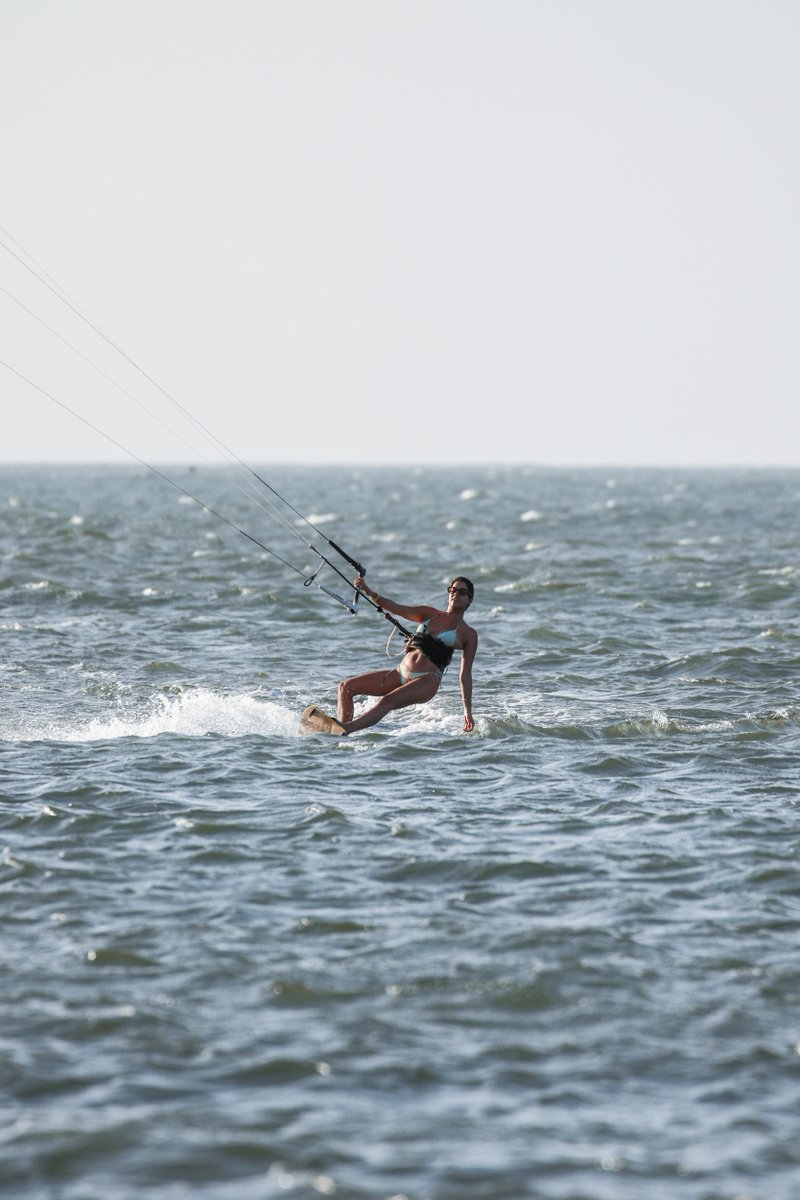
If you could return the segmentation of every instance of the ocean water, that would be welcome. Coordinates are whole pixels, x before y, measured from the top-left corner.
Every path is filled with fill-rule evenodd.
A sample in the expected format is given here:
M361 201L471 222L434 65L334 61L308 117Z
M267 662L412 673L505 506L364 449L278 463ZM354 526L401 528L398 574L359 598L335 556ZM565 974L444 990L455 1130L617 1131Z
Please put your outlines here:
M385 664L387 624L369 609L354 617L209 512L142 468L0 468L0 626L3 635L0 764L2 967L0 1194L19 1200L316 1200L793 1200L800 1195L800 983L798 471L267 468L268 478L298 509L366 563L372 585L400 600L444 604L448 578L462 572L476 581L475 733L463 735L455 667L433 702L348 739L298 737L297 714L310 701L331 709L341 677ZM208 504L310 572L314 557L239 490L234 470L173 468L170 475Z

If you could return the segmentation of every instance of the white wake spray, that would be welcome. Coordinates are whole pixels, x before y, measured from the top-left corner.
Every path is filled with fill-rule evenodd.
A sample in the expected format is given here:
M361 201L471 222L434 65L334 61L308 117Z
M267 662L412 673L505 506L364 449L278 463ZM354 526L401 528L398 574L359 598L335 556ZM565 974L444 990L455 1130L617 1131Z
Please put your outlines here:
M252 735L289 736L298 733L298 715L295 710L275 702L248 695L227 695L208 689L200 688L169 695L158 695L143 703L128 702L111 713L84 719L79 716L65 721L26 723L15 728L0 728L0 738L9 741L93 742L131 737L152 738L162 735L243 737Z

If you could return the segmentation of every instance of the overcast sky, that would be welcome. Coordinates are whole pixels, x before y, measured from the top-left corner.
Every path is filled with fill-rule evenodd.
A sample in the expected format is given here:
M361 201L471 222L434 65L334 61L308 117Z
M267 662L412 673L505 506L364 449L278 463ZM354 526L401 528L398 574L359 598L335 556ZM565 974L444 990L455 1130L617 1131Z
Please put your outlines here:
M24 249L137 364L243 457L254 462L516 462L554 464L800 464L800 3L788 0L0 0L0 358L149 461L192 460L194 453L18 306L24 304L171 427L181 415L7 252ZM3 460L121 460L122 452L0 366Z

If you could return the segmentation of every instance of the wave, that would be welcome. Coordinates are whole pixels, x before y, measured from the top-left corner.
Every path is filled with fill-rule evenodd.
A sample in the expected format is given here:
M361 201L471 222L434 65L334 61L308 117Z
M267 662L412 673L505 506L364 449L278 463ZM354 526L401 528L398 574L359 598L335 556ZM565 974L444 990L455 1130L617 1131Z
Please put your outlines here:
M88 743L129 738L149 739L169 734L184 737L299 737L299 707L251 694L229 694L202 687L187 689L173 687L140 701L128 696L99 715L83 717L77 714L55 719L27 716L0 722L0 741L12 743L43 742ZM668 712L655 708L613 716L609 713L570 712L569 706L535 714L513 709L478 716L473 740L492 740L521 737L598 742L681 735L730 734L748 737L763 737L800 722L800 710L792 704L745 712L708 714ZM462 716L446 703L433 703L394 714L366 733L409 743L420 737L462 738Z
M748 738L767 737L788 727L800 724L800 709L794 705L783 705L761 710L741 713L706 715L671 713L655 708L614 718L607 714L576 716L572 720L568 711L560 710L535 716L514 711L484 719L478 726L479 733L490 738L526 736L548 739L601 742L675 735L698 735L727 733Z
M50 741L72 743L103 741L132 737L151 738L166 734L193 737L209 736L240 737L253 735L286 736L298 735L298 711L284 705L249 695L227 695L208 689L200 688L169 695L159 694L142 703L128 702L122 712L117 708L113 715L95 716L89 719L72 718L58 721L24 721L14 726L0 725L0 739L11 742L29 742Z

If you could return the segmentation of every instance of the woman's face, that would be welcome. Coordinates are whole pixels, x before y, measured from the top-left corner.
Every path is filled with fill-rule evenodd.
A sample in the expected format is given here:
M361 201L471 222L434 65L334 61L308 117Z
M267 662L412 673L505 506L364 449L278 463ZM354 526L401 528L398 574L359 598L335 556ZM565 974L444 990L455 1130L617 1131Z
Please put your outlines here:
M451 608L460 608L464 610L471 604L472 598L470 594L470 590L463 579L456 577L448 587L449 604Z

